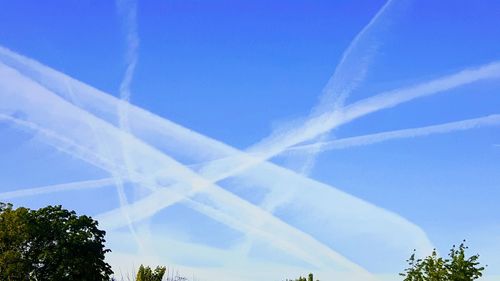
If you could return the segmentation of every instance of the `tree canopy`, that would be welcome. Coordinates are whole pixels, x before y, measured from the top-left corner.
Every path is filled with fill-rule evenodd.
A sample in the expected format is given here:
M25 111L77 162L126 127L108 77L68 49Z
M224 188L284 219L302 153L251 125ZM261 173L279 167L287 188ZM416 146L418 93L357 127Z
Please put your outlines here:
M305 277L300 276L298 279L287 279L287 281L314 281L314 277L312 273L309 273L307 278ZM315 280L318 281L320 280Z
M26 280L56 280L60 281L73 280L92 281L109 280L112 273L111 266L104 261L105 254L111 251L104 248L105 232L98 228L98 222L87 216L77 216L75 212L64 209L60 206L50 206L36 210L21 208L13 209L11 204L0 203L0 279L9 281Z
M417 259L414 252L407 261L410 266L402 273L400 275L405 277L404 281L470 281L475 280L481 277L485 267L481 266L478 260L479 259L479 255L466 256L465 252L467 248L463 242L457 247L454 245L450 251L447 259L438 256L438 255L435 249L431 255L423 259Z
M142 264L139 268L138 273L137 271L136 281L161 281L166 271L166 267L163 267L157 266L155 270L152 270L149 266L145 267Z

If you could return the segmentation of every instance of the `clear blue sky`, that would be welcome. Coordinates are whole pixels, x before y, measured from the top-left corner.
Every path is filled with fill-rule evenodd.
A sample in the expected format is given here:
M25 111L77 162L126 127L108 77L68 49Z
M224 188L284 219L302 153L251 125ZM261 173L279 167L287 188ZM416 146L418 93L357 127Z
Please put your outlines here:
M202 1L137 1L138 61L131 85L131 103L192 130L242 150L257 143L277 129L303 123L318 102L344 51L385 2L357 1ZM435 247L444 253L451 245L467 239L473 252L480 252L490 274L500 275L500 126L496 124L439 134L390 140L378 143L321 152L309 174L303 175L337 188L400 216L421 228ZM500 3L496 1L406 1L394 0L390 11L384 15L361 47L372 53L365 78L347 99L347 104L390 90L414 85L500 60ZM117 97L126 67L126 33L114 1L68 1L0 0L0 45ZM332 130L323 140L328 140L431 125L482 117L500 113L500 79L486 79L370 114ZM18 130L8 122L0 122L0 192L105 177L109 174L55 149L27 132ZM169 239L232 251L244 240L239 232L217 223L179 203L153 216L147 226L156 236L170 231ZM63 204L67 207L95 215L118 207L118 197L112 187L99 190L55 193L12 199L15 204L38 207L48 204ZM162 251L152 258L133 245L124 246L117 242L129 235L126 227L109 240L120 251L171 264L195 273L206 268L209 260L218 266L217 257L178 256ZM403 264L362 254L366 249L343 248L324 237L314 237L375 274L395 274ZM219 182L226 189L251 202L256 195L237 180ZM303 165L304 158L291 155L272 157L271 162L294 169ZM130 201L140 198L132 185L125 188ZM276 215L293 225L292 215L284 211ZM241 265L221 263L229 275ZM262 252L259 242L254 242L256 264ZM158 144L170 140L155 139ZM147 228L137 222L137 229ZM315 227L322 228L319 218ZM0 111L4 102L0 96Z

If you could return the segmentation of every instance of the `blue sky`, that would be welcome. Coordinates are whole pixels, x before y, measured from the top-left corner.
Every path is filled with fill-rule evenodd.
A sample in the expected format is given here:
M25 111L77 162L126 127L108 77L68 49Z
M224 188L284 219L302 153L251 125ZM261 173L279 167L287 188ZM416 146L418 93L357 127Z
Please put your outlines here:
M104 187L16 197L9 201L34 208L55 203L111 221L120 219L129 222L107 231L113 254L109 259L118 268L127 268L132 260L167 264L197 275L212 276L222 272L229 278L250 279L257 277L250 267L265 270L274 265L273 278L312 270L319 273L319 279L352 276L353 263L384 279L400 271L413 248L432 246L445 253L451 245L467 239L472 251L481 253L490 275L499 275L500 209L500 139L498 115L500 106L498 62L500 58L500 4L496 1L341 1L162 1L137 1L124 1L124 10L137 13L135 19L120 13L115 1L22 1L0 1L0 44L1 77L0 114L5 117L0 123L0 192L105 178L111 178ZM378 94L420 85L449 78L468 70L447 89L401 103L328 127L336 118L307 122ZM125 210L117 216L102 215L120 206L124 197L130 204L178 183L180 192L207 178L223 190L223 194L188 194L173 205L137 219ZM422 127L484 117L472 126L454 125L452 129L333 149L301 150L294 153L289 147L390 131ZM80 81L117 98L123 98L124 76L128 65L127 51L138 56L129 89L131 104L202 135L203 139L153 120L116 99L99 102L98 95L75 81ZM298 231L279 246L277 238L261 229L268 222L275 231ZM41 130L58 133L97 153L91 156ZM302 243L325 251L325 256L304 256L293 244ZM40 65L24 62L28 57L59 72L34 70ZM338 102L336 89L347 90L345 102ZM330 264L328 248L343 257ZM236 156L239 149L261 160ZM138 49L131 47L131 33L138 37ZM232 207L218 205L218 197L230 201ZM110 167L100 160L107 157L117 165ZM314 135L306 136L307 128L317 128ZM241 208L234 217L220 217ZM393 244L382 237L400 237ZM227 199L236 194L244 202ZM343 199L343 191L356 199ZM137 246L133 239L147 241ZM290 176L281 167L294 171ZM243 170L231 171L240 164ZM75 79L61 78L63 73ZM175 194L162 194L171 199Z

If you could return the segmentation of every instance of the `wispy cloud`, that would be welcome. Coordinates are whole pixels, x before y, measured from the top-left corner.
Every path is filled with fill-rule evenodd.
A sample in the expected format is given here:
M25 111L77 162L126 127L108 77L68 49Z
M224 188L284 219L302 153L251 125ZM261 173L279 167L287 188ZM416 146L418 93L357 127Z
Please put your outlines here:
M416 128L397 130L347 138L305 145L301 145L288 148L287 151L293 153L296 151L309 150L311 149L325 151L335 149L342 149L355 146L367 145L394 139L408 138L431 135L432 134L442 134L457 131L462 131L478 127L495 126L500 126L500 114L489 115L489 116L464 120L442 124Z

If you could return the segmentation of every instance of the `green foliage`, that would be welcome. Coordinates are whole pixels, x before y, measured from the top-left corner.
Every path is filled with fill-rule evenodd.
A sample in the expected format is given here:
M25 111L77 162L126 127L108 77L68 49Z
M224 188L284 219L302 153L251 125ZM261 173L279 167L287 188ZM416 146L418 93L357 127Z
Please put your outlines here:
M27 242L29 239L29 234L28 227L26 223L29 219L29 210L25 208L20 208L16 210L12 210L12 205L6 204L0 202L0 280L28 280L31 265L25 257L25 253L27 253L29 249L29 245Z
M98 222L87 216L77 216L75 212L66 210L59 206L50 206L37 210L22 208L13 209L12 205L0 203L0 280L16 281L21 280L51 280L64 281L75 280L90 281L109 280L112 272L110 265L104 262L105 253L111 251L104 248L104 238L105 232L97 228Z
M287 279L287 281L314 281L314 278L312 273L309 273L308 278L307 276L307 280L306 277L303 277L301 276L297 279ZM315 280L318 281L320 280Z
M448 266L449 271L451 272L450 276L450 280L459 281L464 281L473 280L477 279L482 276L482 272L486 268L482 266L481 267L479 261L478 263L479 255L474 255L468 258L465 257L465 251L468 247L464 246L464 243L461 243L457 250L454 245L449 254L451 260Z
M145 267L142 264L139 268L138 273L137 271L136 281L160 281L162 280L166 270L166 267L163 267L157 266L155 270L153 271L149 266Z
M454 245L450 251L448 259L444 259L438 256L436 251L434 250L431 255L423 259L416 259L414 252L407 261L409 263L409 267L402 273L400 275L405 277L404 281L470 281L478 279L482 276L482 272L485 268L478 263L479 255L474 255L470 257L466 258L465 251L467 248L464 243L461 243L458 248Z

